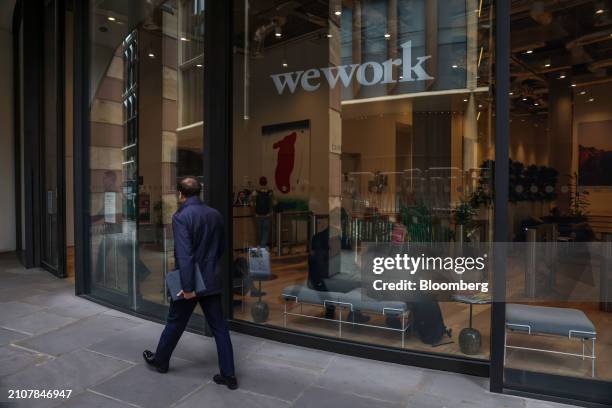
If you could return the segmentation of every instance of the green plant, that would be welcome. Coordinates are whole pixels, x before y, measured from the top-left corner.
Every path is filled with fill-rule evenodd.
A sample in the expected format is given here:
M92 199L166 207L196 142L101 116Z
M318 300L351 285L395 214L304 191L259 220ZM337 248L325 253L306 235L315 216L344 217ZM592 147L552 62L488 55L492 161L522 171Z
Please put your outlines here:
M465 200L461 200L454 210L454 218L455 224L460 225L469 226L472 222L473 218L478 212L469 202Z

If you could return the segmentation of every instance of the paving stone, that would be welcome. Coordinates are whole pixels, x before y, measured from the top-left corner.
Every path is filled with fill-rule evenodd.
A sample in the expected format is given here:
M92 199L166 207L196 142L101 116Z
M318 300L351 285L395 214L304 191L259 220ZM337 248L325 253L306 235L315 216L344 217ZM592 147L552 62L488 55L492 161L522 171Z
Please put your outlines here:
M54 355L58 355L78 349L87 347L119 332L135 327L138 323L126 319L115 317L98 315L90 317L64 327L23 341L18 343L30 349Z
M339 390L331 390L319 387L310 387L300 396L293 406L296 408L369 408L373 407L382 408L398 408L403 406L397 403L364 397L353 394L344 393Z
M133 407L126 403L114 400L108 397L97 394L88 390L73 396L60 406L63 408L81 408L85 407L90 408L122 408Z
M418 368L343 356L337 356L319 379L317 385L329 389L347 392L393 402L404 402L422 379L424 371Z
M0 346L3 346L29 337L28 335L10 330L5 329L0 327Z
M155 323L147 322L124 331L109 336L103 340L88 347L88 349L108 355L137 363L143 362L142 353L146 348L154 352L163 326Z
M241 389L278 398L287 401L294 401L307 388L315 382L320 374L315 373L309 369L299 368L277 360L262 361L249 359L243 361L237 369L237 376Z
M71 389L75 394L104 380L131 366L130 364L117 359L107 357L91 352L83 350L77 350L46 362L42 364L33 366L14 374L2 378L0 389L0 401L6 402L7 389ZM57 405L62 401L53 403L49 401L44 405Z
M10 346L5 346L0 348L0 377L10 375L18 372L30 366L43 363L50 359L49 356L42 354L30 352L25 350Z
M255 351L251 358L275 359L279 359L289 364L304 368L308 368L314 370L322 371L327 368L334 357L334 354L307 348L270 341L266 341L260 348Z
M19 301L4 302L0 308L0 323L10 319L14 319L40 311L43 309L42 307Z
M290 403L271 397L244 391L240 389L233 391L228 390L226 387L211 383L205 386L176 405L177 408L225 407L256 408L286 408L290 406Z
M126 402L148 408L156 408L167 407L185 397L210 380L210 376L207 376L198 364L174 358L171 362L171 370L166 374L161 374L148 368L143 364L139 364L107 381L92 388L92 390Z
M76 321L75 319L62 316L44 311L40 311L28 315L10 319L4 322L0 322L0 325L6 328L33 334L34 335L62 327L68 324Z
M60 315L79 319L103 313L109 310L109 309L103 306L85 299L75 297L72 301L62 305L55 306L49 309L49 311Z

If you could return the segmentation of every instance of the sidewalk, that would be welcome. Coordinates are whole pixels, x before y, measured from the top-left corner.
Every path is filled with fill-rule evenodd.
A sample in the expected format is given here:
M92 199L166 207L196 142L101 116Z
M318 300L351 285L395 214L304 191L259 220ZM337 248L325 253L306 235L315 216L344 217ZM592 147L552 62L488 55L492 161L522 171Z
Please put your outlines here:
M24 406L107 407L117 408L134 407L152 408L163 407L242 407L307 407L326 408L415 407L422 408L445 407L469 407L550 408L564 405L489 393L486 379L367 360L318 351L233 333L233 338L240 389L234 392L210 382L217 370L216 352L213 339L187 332L182 338L171 362L171 371L165 376L149 370L143 364L141 353L145 348L154 349L163 326L112 310L75 296L72 282L57 279L47 272L39 269L24 270L12 255L2 254L0 258L0 407ZM7 400L9 389L72 389L72 394L69 400Z

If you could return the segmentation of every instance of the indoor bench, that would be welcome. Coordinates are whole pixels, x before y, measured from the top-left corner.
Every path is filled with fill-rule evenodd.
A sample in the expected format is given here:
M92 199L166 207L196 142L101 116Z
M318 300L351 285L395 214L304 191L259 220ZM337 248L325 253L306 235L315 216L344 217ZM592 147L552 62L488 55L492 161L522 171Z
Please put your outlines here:
M283 317L285 328L287 324L287 316L296 316L328 321L338 322L338 335L342 338L342 325L347 324L393 331L401 333L401 343L404 348L405 334L407 327L407 319L409 311L407 304L399 301L380 301L363 296L360 287L346 293L313 290L306 285L297 284L284 288L281 296L285 300ZM401 327L391 327L391 325L379 325L360 323L347 319L343 320L342 310L367 312L381 315L390 318L398 318L401 323ZM302 304L320 306L324 309L331 307L337 307L339 311L339 319L303 314ZM350 314L354 317L354 313Z
M582 354L508 345L506 333L504 337L504 363L506 356L506 349L519 349L552 353L591 359L592 378L595 376L595 361L596 357L595 350L596 331L594 325L582 311L576 309L518 304L506 304L506 329L512 332L524 333L530 335L545 335L565 337L569 339L579 339L582 343ZM585 354L585 344L586 340L591 340L591 351L590 355Z

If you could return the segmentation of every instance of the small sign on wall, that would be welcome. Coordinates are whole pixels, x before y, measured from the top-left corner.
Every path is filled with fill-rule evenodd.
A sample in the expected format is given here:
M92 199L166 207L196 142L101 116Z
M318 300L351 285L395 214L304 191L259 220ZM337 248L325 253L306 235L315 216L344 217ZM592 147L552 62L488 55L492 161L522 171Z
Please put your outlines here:
M104 214L105 222L113 224L116 223L116 192L105 192L104 199Z

